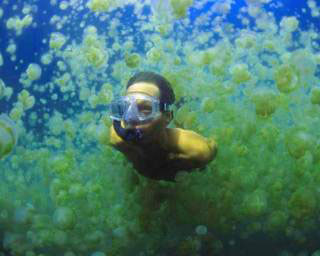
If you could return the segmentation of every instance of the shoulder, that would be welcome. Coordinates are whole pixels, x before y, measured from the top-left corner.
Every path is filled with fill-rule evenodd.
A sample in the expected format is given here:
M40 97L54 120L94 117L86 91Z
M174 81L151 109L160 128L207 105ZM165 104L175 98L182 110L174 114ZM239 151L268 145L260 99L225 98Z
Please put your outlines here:
M168 136L171 143L172 148L176 151L183 154L188 155L193 158L197 159L203 162L208 162L212 160L216 156L217 150L217 146L216 142L212 139L208 139L197 133L193 131L179 128L172 128L168 130Z
M187 143L192 141L193 140L201 140L205 139L204 137L195 132L190 130L186 130L181 128L168 128L168 134L170 139L173 139L177 141L175 142L183 142Z

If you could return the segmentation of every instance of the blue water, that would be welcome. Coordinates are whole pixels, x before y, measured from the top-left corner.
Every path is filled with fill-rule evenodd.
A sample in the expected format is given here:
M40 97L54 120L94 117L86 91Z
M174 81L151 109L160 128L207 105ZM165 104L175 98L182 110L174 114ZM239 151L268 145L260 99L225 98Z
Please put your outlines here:
M15 31L7 29L5 23L7 19L18 14L21 18L21 10L27 1L12 1L8 4L0 4L0 7L4 10L4 14L0 21L0 51L3 55L4 65L0 67L0 77L6 84L14 89L13 94L10 101L0 100L0 113L9 113L23 87L19 81L20 76L27 68L30 63L40 63L40 57L49 50L48 42L51 33L58 31L50 24L50 20L53 15L70 15L70 24L65 24L60 32L68 36L68 40L63 49L72 43L80 44L83 37L83 29L78 25L85 20L85 26L94 25L98 30L99 35L104 34L111 28L112 17L121 16L119 30L125 31L137 21L132 5L110 11L107 21L101 21L86 8L80 12L71 14L66 11L60 10L58 6L51 6L48 0L39 0L34 2L38 12L32 12L36 26L26 28L19 37L15 35ZM63 113L65 118L70 118L83 111L82 106L73 107L74 113L66 113L66 109L79 99L78 93L67 100L63 100L63 93L55 86L52 92L35 90L31 87L26 89L37 99L31 111L37 113L40 118L46 113L50 115L55 111ZM313 27L319 32L319 18L312 17L305 1L284 0L274 3L282 7L274 8L273 1L265 8L273 14L278 24L284 16L297 16L300 22L299 27L302 31ZM174 23L175 32L183 32L183 41L187 42L193 40L190 35L194 28L194 24L199 16L208 12L217 1L207 1L200 10L193 8L189 9L190 26L182 29L182 24L179 20ZM135 52L145 53L145 41L144 34L137 27L133 27L132 32L120 39L121 46L126 42L128 35L133 37ZM62 59L55 57L50 65L42 65L42 77L34 83L40 87L52 80L57 71L57 61ZM244 28L238 17L240 9L246 6L245 0L237 0L232 5L231 10L226 16L226 21L236 28ZM244 241L244 245L239 245L236 249L242 249L252 255L259 249L260 244L266 245L265 235L258 233L254 240ZM33 125L28 122L29 115L27 113L22 119L27 130L31 129L40 140L47 133L47 128L41 122ZM104 74L110 75L112 71L112 65L123 56L119 52L110 56L108 66L95 75L100 76ZM17 44L17 60L13 62L6 50L11 39ZM246 85L240 85L236 94L230 99L234 102L238 102L244 98L243 90ZM294 250L296 245L286 243L289 241L285 238L275 243L282 247ZM122 81L110 77L109 81L112 85L117 95ZM216 38L211 38L206 44L199 47L199 49L213 47ZM90 110L101 115L105 112L104 105ZM285 127L293 124L292 119L282 121L278 116L277 124L283 122ZM202 32L208 32L212 30L211 25L200 26ZM206 123L204 133L206 137L212 127L210 123ZM109 37L106 43L107 47L111 48L115 38ZM226 255L235 255L235 250L229 247L225 251ZM49 98L54 93L58 95L58 101L53 101ZM149 14L151 10L147 6L142 13ZM221 14L213 13L210 19L212 20ZM49 100L46 104L41 104L40 98ZM199 106L199 102L189 104L195 108ZM91 81L87 83L100 83L102 79L95 81ZM171 34L168 38L176 38L177 34ZM17 6L17 10L12 10L13 4ZM77 83L77 77L73 77L74 82ZM207 120L205 114L201 120ZM89 69L85 75L91 74ZM306 92L310 95L310 87ZM246 17L252 22L252 17ZM180 232L188 232L181 229ZM318 246L312 245L313 249ZM306 12L301 11L305 8ZM187 93L191 93L186 89Z

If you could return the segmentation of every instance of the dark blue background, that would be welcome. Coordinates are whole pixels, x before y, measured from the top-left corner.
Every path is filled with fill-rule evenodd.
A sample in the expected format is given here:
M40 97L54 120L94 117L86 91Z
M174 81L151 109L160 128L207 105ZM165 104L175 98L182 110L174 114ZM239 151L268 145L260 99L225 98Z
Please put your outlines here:
M49 50L48 44L49 38L51 33L56 31L54 26L50 25L49 21L53 15L59 15L63 16L67 14L67 11L61 11L58 5L54 6L50 5L49 1L37 1L38 12L32 14L37 27L29 27L24 30L20 36L16 36L14 30L8 30L5 23L7 19L16 15L22 18L21 11L25 2L21 1L17 3L15 2L18 6L17 10L12 11L12 6L2 4L1 8L4 10L4 14L0 21L0 52L3 54L4 64L0 69L0 77L5 83L5 84L14 88L14 93L10 103L0 99L0 108L1 112L9 112L12 107L13 102L15 102L17 94L22 90L22 86L19 82L20 74L26 70L29 64L33 62L40 63L40 56ZM274 14L278 22L285 16L297 16L300 22L300 26L302 30L306 30L312 25L318 29L319 19L311 17L306 1L301 1L285 0L281 2L283 7L275 9L266 4L266 9ZM84 7L84 10L71 18L72 23L69 27L67 23L60 32L75 36L71 39L81 40L82 32L79 26L74 26L73 24L78 24L82 21L84 14L90 10ZM236 4L232 5L231 11L227 16L227 21L238 27L242 26L237 16L240 8L246 6L245 0L237 0ZM41 79L36 81L37 84L43 84L49 81L56 67L54 60L51 65L46 66L42 64L42 74ZM134 22L136 18L132 11L132 6L128 6L127 8L120 11L125 12L122 20L123 28L129 26ZM10 57L5 51L11 37L17 45L17 52L16 50L17 62L10 61ZM215 2L207 2L202 10L190 9L190 17L192 21L200 14L208 11ZM106 22L100 22L93 14L89 16L89 21L99 29L106 28ZM59 111L63 111L65 103L61 104L57 103L53 107L49 102L49 107L55 108ZM46 97L45 93L33 92L29 87L30 92L37 98ZM39 110L44 107L37 102L33 108ZM304 7L307 11L305 13L301 12ZM48 40L45 44L41 41L44 39ZM142 39L137 36L137 42ZM18 61L23 59L23 64ZM121 10L115 10L114 13ZM45 15L42 13L46 11Z

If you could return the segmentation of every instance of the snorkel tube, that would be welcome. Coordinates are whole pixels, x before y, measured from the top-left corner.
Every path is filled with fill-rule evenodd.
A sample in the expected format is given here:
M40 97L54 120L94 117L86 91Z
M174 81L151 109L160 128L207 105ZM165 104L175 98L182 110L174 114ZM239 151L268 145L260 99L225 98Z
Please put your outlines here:
M121 126L121 122L116 120L113 120L113 125L115 130L119 137L126 141L133 141L137 142L141 140L143 137L143 132L139 129L128 128L124 128Z

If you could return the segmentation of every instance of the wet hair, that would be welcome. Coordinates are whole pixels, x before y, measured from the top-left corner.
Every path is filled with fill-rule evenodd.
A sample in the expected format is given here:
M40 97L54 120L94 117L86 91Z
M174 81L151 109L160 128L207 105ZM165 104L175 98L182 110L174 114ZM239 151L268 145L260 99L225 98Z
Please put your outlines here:
M175 101L175 96L174 92L170 83L167 79L160 75L156 73L152 72L139 72L129 79L126 89L127 89L132 85L139 82L144 82L151 83L158 87L160 92L160 103L165 103L170 105L174 103Z

